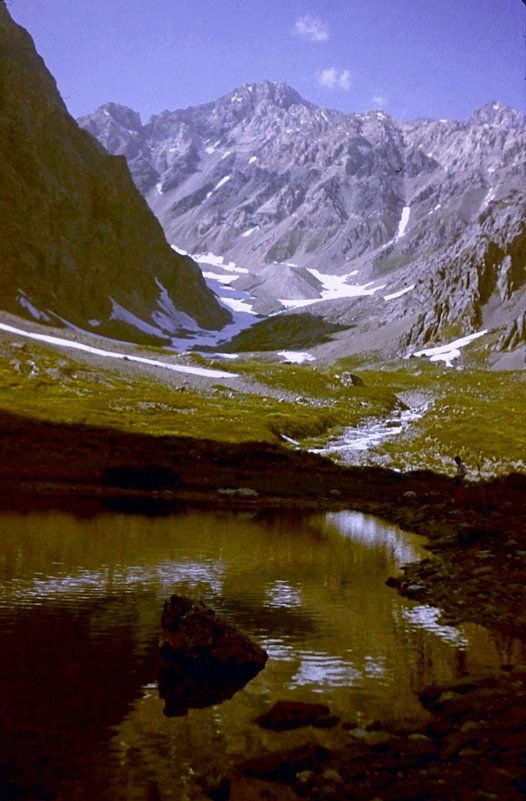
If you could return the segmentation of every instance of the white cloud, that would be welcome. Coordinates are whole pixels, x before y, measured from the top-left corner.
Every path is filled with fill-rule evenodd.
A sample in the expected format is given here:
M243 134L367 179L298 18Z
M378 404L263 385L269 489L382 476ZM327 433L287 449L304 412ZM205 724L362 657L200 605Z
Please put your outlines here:
M371 103L374 107L379 108L384 108L387 104L387 98L384 96L380 94L375 94L371 99Z
M346 91L350 89L351 83L351 74L348 69L342 70L337 70L334 66L321 71L316 78L319 85L330 89L339 88Z
M349 70L343 70L340 74L338 80L338 84L339 88L346 90L350 89L351 83L351 75Z
M308 15L296 19L295 25L295 34L311 41L327 41L329 38L329 25L319 18Z

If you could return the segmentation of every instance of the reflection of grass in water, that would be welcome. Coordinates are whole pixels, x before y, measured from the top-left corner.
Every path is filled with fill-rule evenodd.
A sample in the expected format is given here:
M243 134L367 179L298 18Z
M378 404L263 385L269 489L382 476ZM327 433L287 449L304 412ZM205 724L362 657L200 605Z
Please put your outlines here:
M230 442L275 441L281 433L305 443L317 444L342 432L347 427L360 427L375 419L387 419L397 407L397 396L407 401L427 399L429 405L421 419L396 434L369 452L371 462L380 462L399 468L427 468L449 471L452 458L458 451L473 470L480 463L483 474L499 472L499 466L525 470L523 461L526 450L526 378L523 372L496 373L477 368L456 371L421 359L369 364L358 358L344 359L335 365L294 365L271 362L267 357L235 361L235 372L259 385L256 392L239 392L224 383L209 383L205 391L183 387L184 377L165 376L165 381L136 372L121 373L122 363L99 369L40 343L29 342L18 348L6 347L0 353L0 408L54 422L87 423L143 433L213 439ZM358 371L364 386L344 386L340 378L343 371ZM194 356L193 364L224 368L224 364Z

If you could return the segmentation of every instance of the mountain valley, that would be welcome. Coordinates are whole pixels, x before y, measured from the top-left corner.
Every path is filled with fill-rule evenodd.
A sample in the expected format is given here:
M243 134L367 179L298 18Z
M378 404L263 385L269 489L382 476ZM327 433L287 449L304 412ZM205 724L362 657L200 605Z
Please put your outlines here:
M410 465L441 471L458 448L487 475L522 468L524 438L521 424L513 441L504 433L503 398L508 398L507 419L520 419L525 351L525 117L500 103L490 103L463 122L429 119L400 124L382 112L351 115L314 106L285 84L249 84L210 104L157 115L143 125L137 112L110 102L75 125L28 34L12 22L5 6L0 6L0 42L7 79L2 85L3 120L0 141L5 156L0 194L6 236L1 239L2 340L16 339L24 354L33 338L51 347L82 349L97 364L119 366L123 392L145 391L143 373L126 378L132 364L144 363L147 374L160 369L161 383L177 386L177 403L151 399L152 408L169 409L155 424L187 435L261 440L323 450L330 441L339 455L341 437L367 436L369 429L391 434L359 456L365 462L402 469ZM47 385L70 375L88 376L81 367L40 369L38 357L20 358L8 347L3 385L13 405L28 413L27 398L44 412L79 421L78 396ZM106 420L94 381L85 390ZM397 416L406 404L413 422L409 428ZM149 415L128 425L152 426ZM245 422L240 430L230 427L237 417ZM489 366L498 373L494 379L485 375ZM118 425L118 412L107 424Z
M392 357L483 331L489 332L483 343L493 365L524 365L526 286L526 120L521 113L495 101L476 111L467 121L423 120L401 123L382 112L347 114L313 106L286 84L247 84L212 103L156 115L143 125L137 112L110 102L78 122L111 152L125 156L135 181L176 249L194 255L204 273L222 283L222 298L229 303L229 293L242 293L248 308L265 318L308 310L306 329L315 317L346 330L335 337L333 346L318 349L319 358L363 352ZM259 327L268 341L267 323Z

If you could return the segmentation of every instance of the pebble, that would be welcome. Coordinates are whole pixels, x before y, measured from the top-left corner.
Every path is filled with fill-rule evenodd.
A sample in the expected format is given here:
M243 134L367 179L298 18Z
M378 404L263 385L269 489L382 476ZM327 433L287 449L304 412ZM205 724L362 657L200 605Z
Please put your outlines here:
M327 781L335 783L341 783L344 781L342 777L337 770L331 768L324 771L323 778Z
M363 740L363 739L367 733L366 729L360 728L356 728L349 730L349 732L350 736L357 740Z
M425 587L421 585L417 584L409 584L405 589L405 593L408 595L418 595L424 592L425 591Z
M394 735L388 732L384 731L368 731L363 738L363 742L368 746L372 748L376 748L388 745L390 743L395 739Z
M456 700L460 699L462 697L460 693L453 691L444 691L440 696L437 703L445 703Z
M485 566L483 566L473 569L472 574L472 575L476 575L478 576L488 574L493 572L493 567L489 565Z

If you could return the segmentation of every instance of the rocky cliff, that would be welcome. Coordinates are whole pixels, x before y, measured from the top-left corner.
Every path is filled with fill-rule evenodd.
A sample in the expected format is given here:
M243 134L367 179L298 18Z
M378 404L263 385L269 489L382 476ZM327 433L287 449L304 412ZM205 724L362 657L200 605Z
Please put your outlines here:
M241 266L246 272L232 285L252 293L256 309L266 313L287 309L287 302L309 301L311 310L338 323L351 324L363 332L376 332L387 325L400 351L468 334L485 326L495 330L502 347L510 347L523 336L520 320L526 306L526 118L498 101L489 103L465 121L423 119L401 123L382 112L346 114L313 106L285 84L264 83L245 85L210 104L155 115L144 125L134 111L110 103L79 122L113 153L125 154L136 182L163 225L169 240L192 254L215 253ZM370 289L340 301L323 289L328 275ZM515 319L517 323L507 338L504 334Z
M105 335L137 340L169 340L174 335L199 326L218 330L231 318L207 287L199 269L191 259L177 255L166 241L162 228L133 184L124 156L111 156L69 116L53 81L27 32L12 21L4 3L0 3L0 216L2 232L0 239L0 307L6 311L53 324L70 324Z

